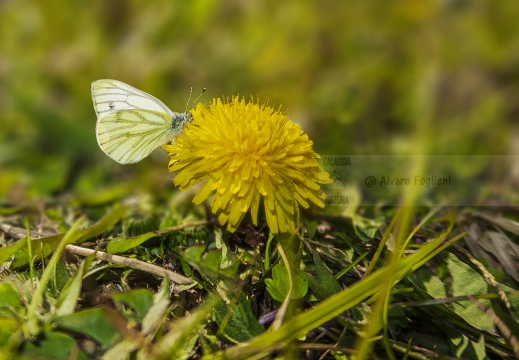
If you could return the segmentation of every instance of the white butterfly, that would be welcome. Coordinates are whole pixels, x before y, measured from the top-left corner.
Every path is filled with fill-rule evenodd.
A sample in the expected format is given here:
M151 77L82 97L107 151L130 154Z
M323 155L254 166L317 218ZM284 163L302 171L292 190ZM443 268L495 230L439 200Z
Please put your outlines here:
M95 81L91 84L92 98L97 116L96 135L99 146L108 156L119 163L124 164L136 163L146 157L155 149L160 146L173 141L182 131L184 125L193 119L190 112L179 113L171 111L163 102L153 96L117 80L104 79Z

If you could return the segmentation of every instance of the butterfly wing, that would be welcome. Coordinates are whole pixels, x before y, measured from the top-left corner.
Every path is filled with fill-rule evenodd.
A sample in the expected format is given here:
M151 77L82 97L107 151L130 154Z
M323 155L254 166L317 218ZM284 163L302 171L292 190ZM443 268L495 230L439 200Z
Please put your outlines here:
M174 114L163 102L153 96L120 81L108 79L101 79L93 82L91 86L92 96L95 110L98 118L102 118L116 111L132 109L143 109L150 110L167 114L171 116Z
M172 129L172 117L162 111L158 111L145 109L126 109L108 113L108 114L102 117L98 117L96 131L97 140L100 147L110 158L122 164L128 164L137 162L149 155L156 148L172 140L179 130Z

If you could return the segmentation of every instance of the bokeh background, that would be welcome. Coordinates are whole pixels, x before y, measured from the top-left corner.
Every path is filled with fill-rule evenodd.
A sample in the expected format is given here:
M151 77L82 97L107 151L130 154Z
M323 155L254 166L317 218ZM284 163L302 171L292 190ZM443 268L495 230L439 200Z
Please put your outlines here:
M95 79L110 78L121 80L158 97L173 110L183 112L192 86L194 97L207 88L200 101L208 104L212 98L238 95L257 98L279 106L310 135L319 154L517 154L519 150L519 24L519 4L515 1L422 0L370 1L251 0L129 1L58 1L0 0L0 198L3 203L12 204L69 193L88 194L108 184L115 187L143 178L149 179L139 185L173 190L165 152L160 149L139 164L122 166L105 156L96 144L95 119L89 86Z

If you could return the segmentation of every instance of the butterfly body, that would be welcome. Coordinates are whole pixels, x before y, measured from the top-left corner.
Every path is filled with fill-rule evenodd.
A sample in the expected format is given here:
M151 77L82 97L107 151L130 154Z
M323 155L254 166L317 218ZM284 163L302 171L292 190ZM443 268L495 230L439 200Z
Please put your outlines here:
M187 111L183 113L174 112L158 99L125 83L115 80L105 79L94 81L91 88L94 107L97 116L96 135L99 146L109 157L122 164L128 164L140 161L158 147L171 142L182 132L184 125L193 119L192 115Z

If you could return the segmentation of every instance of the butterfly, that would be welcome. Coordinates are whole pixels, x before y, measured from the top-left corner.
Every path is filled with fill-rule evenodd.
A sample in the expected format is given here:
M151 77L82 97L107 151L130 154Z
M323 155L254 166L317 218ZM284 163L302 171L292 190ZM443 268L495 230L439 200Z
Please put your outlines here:
M162 145L173 142L182 131L184 126L194 118L187 110L182 113L173 112L161 101L153 96L120 81L108 79L93 81L91 86L92 98L97 117L96 132L97 141L102 151L111 158L121 164L129 164L138 162L149 155L153 150Z

